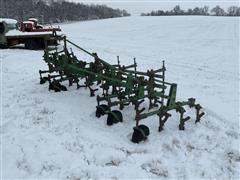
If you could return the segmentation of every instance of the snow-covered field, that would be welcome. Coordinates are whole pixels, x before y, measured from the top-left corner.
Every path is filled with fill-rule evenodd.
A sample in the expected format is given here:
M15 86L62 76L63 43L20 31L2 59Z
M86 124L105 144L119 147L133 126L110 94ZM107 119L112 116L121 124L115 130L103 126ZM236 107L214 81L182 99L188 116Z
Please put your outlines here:
M172 116L166 124L164 132L158 133L158 116L148 117L143 123L149 126L151 133L147 141L139 144L133 144L130 140L134 124L134 112L132 106L123 110L124 122L110 127L106 126L106 116L99 119L95 117L96 98L89 98L89 91L84 89L77 90L73 86L66 92L56 93L48 91L48 84L40 85L38 70L47 68L42 59L43 52L17 49L0 50L1 74L1 152L1 175L4 179L17 178L37 178L104 179L108 178L117 179L147 179L151 178L190 179L210 178L227 179L238 179L240 166L239 139L239 85L240 80L239 69L239 18L215 17L130 17L113 19L65 24L61 26L70 40L91 51L97 52L99 56L111 63L116 63L116 56L120 54L120 59L123 64L130 64L136 56L139 69L144 70L152 68L160 68L162 60L165 60L167 69L167 81L178 83L178 100L185 100L190 97L196 97L197 101L203 106L206 113L200 124L194 124L194 112L190 113L193 120L186 123L186 131L178 131L179 115L172 111Z

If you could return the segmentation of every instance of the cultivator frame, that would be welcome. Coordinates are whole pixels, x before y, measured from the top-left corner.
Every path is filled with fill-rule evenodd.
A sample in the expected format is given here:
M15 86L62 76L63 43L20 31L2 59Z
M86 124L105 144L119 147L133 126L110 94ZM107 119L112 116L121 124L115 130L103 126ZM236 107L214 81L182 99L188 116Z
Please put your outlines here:
M117 59L117 65L112 65L103 60L95 53L91 53L70 41L64 38L64 47L62 51L52 50L45 49L44 60L48 65L48 70L43 71L39 70L40 76L40 85L48 81L49 83L49 90L54 90L55 92L64 91L68 89L60 83L64 81L69 81L69 87L75 83L76 83L77 88L85 87L90 89L90 96L95 96L95 92L100 88L102 89L102 94L97 95L96 117L100 117L103 115L108 115L107 120L108 125L123 121L122 115L119 110L111 110L115 106L119 106L120 111L126 106L133 105L136 113L135 117L136 125L132 136L132 140L135 144L146 139L150 132L148 127L140 123L141 120L153 115L157 115L159 118L159 126L158 130L162 131L166 122L171 115L168 111L175 110L180 114L179 130L185 130L185 122L189 120L190 116L184 117L185 110L183 106L188 106L196 109L196 123L200 121L201 117L205 114L201 110L202 108L200 104L196 104L194 98L190 98L186 101L180 102L176 100L177 84L171 83L165 81L165 74L166 70L164 60L162 63L162 67L156 70L148 70L147 72L137 71L137 65L135 57L133 64L126 66L120 64L119 56ZM87 54L93 57L94 61L89 63L78 59L74 54L75 53L69 51L67 45L70 44ZM142 105L147 99L149 103L148 110L144 107ZM84 84L80 84L80 80L85 79ZM44 78L42 74L48 74L44 76ZM98 88L94 88L97 84Z

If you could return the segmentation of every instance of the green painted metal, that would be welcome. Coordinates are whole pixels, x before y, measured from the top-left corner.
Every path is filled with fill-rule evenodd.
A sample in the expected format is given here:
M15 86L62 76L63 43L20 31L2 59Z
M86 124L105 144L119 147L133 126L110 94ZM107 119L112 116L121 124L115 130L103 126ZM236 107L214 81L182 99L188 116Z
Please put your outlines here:
M112 65L102 59L95 53L91 53L83 48L70 41L65 38L64 47L64 51L52 51L46 50L43 57L48 66L49 69L45 71L39 71L40 75L40 83L47 79L49 82L49 89L58 91L65 88L59 83L65 81L69 81L69 85L77 84L77 88L84 87L88 87L90 91L90 96L94 96L97 90L102 89L97 96L97 104L103 112L105 108L101 108L101 103L108 106L107 110L104 114L111 114L115 119L119 118L110 110L117 105L121 111L126 106L133 105L135 110L136 127L138 127L141 120L149 117L155 115L159 116L159 131L162 131L167 119L171 116L170 111L175 110L180 114L179 123L179 130L184 130L185 122L189 120L189 117L184 117L185 110L183 106L188 106L196 109L196 122L199 122L204 113L199 111L203 108L199 104L195 104L195 98L190 98L186 101L181 101L183 102L176 101L177 88L177 84L171 83L165 81L165 73L166 69L164 61L163 62L162 67L156 70L149 70L146 72L138 71L135 57L134 59L134 63L130 65L126 66L120 64L119 56L117 59L117 65ZM93 61L89 63L80 60L75 56L73 52L69 52L67 46L68 43L74 46L83 52L89 55L93 58ZM146 101L150 102L149 103L148 109L146 109ZM81 80L85 81L83 84L79 84ZM49 74L44 78L42 74ZM98 89L92 88L97 85Z

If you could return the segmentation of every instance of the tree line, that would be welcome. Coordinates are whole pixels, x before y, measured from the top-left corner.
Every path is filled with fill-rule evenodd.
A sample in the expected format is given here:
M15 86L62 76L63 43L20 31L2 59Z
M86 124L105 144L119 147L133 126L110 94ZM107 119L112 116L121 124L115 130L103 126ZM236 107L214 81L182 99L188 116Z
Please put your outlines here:
M75 21L88 20L97 19L112 18L116 17L131 16L126 10L115 9L108 7L105 5L88 5L81 3L67 2L63 0L58 1L50 0L0 0L0 17L11 18L15 19L19 21L27 20L29 18L33 17L39 19L41 23L45 24L46 23L56 23L70 21Z
M240 16L240 7L234 6L230 6L226 11L222 8L219 6L217 6L211 9L210 10L208 6L200 7L196 7L192 9L184 10L178 5L176 5L172 10L168 11L161 10L153 11L149 13L143 13L140 15L145 16L162 16L181 15L195 15L214 16Z

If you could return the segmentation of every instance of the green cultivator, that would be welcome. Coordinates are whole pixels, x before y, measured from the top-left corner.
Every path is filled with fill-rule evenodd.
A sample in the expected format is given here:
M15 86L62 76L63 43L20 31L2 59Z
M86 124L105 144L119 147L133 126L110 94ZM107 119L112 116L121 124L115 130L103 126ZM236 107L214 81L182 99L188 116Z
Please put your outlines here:
M157 115L159 118L159 131L162 131L166 122L171 115L168 111L175 110L180 114L179 130L184 130L185 122L191 118L189 116L185 117L184 116L185 111L184 106L188 106L196 109L196 123L199 122L204 113L205 112L201 112L202 107L198 104L196 104L194 98L189 98L187 101L181 102L176 101L177 84L165 82L165 73L166 69L163 61L162 67L156 70L148 70L147 72L137 71L137 66L135 58L133 64L127 66L121 65L118 56L118 62L116 65L112 65L99 58L96 53L91 53L73 43L65 38L64 48L61 52L56 50L52 51L46 50L44 56L44 60L48 65L48 70L44 71L39 71L40 75L40 83L42 84L48 81L49 83L49 90L54 90L55 92L64 91L68 89L60 83L64 81L69 81L69 86L76 84L77 88L85 87L90 89L90 96L95 96L95 92L101 88L101 93L97 95L96 118L107 114L107 125L111 125L123 121L122 113L118 110L112 110L114 106L118 106L120 110L124 109L127 105L133 105L136 112L135 118L136 124L132 137L133 143L138 143L146 139L150 132L148 127L140 123L141 120L153 115ZM68 43L72 45L91 56L94 60L89 63L78 59L73 53L68 51L67 45ZM147 110L143 107L146 100L149 104ZM48 75L43 77L43 74L47 74ZM96 89L93 87L99 87Z

